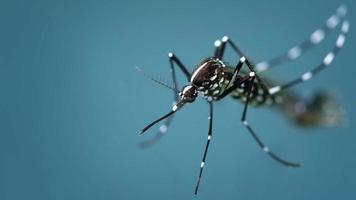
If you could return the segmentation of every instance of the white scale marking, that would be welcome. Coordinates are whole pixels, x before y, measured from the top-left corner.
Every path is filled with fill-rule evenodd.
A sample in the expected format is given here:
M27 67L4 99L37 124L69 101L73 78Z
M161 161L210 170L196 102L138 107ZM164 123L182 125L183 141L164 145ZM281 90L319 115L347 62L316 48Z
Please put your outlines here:
M211 139L211 135L209 135L208 138L209 141Z
M349 22L348 21L344 21L342 25L342 29L341 27L342 31L343 32L345 33L348 32L349 28Z
M325 65L329 65L333 60L335 56L333 52L329 52L331 53L328 53L326 57L324 58L323 62Z
M339 18L335 15L333 15L328 19L326 24L328 28L332 29L339 24Z
M312 76L313 74L311 72L307 72L305 73L301 76L301 78L304 82L305 81L309 80Z
M270 151L268 147L266 146L264 146L263 148L263 152L264 151L268 153Z
M246 60L246 59L244 56L240 58L240 60L243 64Z
M310 41L314 44L316 44L320 42L324 39L325 33L322 29L319 29L315 31L310 37Z
M289 50L287 56L288 54L288 58L293 59L294 59L298 58L301 54L302 51L300 47L298 46L296 46L294 47Z
M338 36L336 43L336 46L340 48L341 47L342 47L345 41L345 35L341 34Z
M218 84L216 83L212 85L211 89L214 90L218 87Z
M341 16L342 16L346 15L347 11L347 7L345 5L341 5L337 10L337 14Z
M217 78L217 75L215 75L211 77L210 80L213 81Z
M215 48L216 47L219 47L221 45L221 41L220 40L216 40L214 43Z
M203 168L205 163L203 161L201 164L201 168Z
M281 87L280 86L276 86L271 88L270 87L269 92L270 94L274 94L280 91L281 89Z
M219 82L220 83L224 82L224 77L222 77Z
M229 38L227 36L223 36L222 40L223 42L227 42Z
M176 111L178 108L177 104L176 106L175 104L172 109L172 111Z

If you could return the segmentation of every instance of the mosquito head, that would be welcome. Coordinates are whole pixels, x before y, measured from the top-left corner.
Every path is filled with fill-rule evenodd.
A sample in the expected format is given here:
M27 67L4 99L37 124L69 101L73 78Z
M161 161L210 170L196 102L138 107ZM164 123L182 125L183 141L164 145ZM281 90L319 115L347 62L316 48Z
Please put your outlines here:
M179 94L181 98L182 101L189 103L194 102L196 98L198 93L197 94L197 90L195 86L191 85L186 85L188 86L184 86L182 90Z

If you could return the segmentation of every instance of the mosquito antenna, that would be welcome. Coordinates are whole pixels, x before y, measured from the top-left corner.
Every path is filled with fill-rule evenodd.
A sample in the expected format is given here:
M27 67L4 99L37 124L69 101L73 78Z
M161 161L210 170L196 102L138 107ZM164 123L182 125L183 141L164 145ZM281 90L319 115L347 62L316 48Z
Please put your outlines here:
M178 109L182 107L185 103L184 101L179 101L178 103L173 106L171 111L154 121L148 125L139 132L139 135L141 135L150 128L157 123L165 119L175 113Z
M163 82L156 79L146 73L140 68L137 66L135 66L136 70L140 73L145 77L150 80L169 89L170 89L175 92L179 93L179 91L174 87L167 85L169 84L163 83Z

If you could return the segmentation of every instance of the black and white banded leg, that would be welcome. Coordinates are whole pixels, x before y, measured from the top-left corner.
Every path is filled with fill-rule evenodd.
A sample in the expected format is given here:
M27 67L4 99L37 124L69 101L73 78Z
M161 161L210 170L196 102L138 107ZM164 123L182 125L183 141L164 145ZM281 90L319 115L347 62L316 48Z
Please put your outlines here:
M337 38L334 46L332 50L328 53L326 55L322 61L321 63L320 63L310 71L303 74L300 77L293 80L283 85L275 86L269 89L269 94L273 95L281 91L282 90L286 89L295 85L306 81L310 79L315 75L330 65L339 52L342 47L343 47L346 37L347 34L349 30L349 26L350 26L348 21L343 21L341 28L341 31Z
M305 40L299 44L291 48L286 52L280 55L266 61L260 62L255 65L255 71L260 72L264 71L276 66L296 59L307 52L321 42L326 37L331 33L334 28L338 26L338 25L343 19L346 15L347 11L347 7L345 5L341 5L332 16L329 17L324 25L313 32L310 37Z
M183 64L174 54L170 52L168 54L170 66L170 71L173 82L174 103L173 101L172 105L175 105L179 100L179 96L177 91L179 91L178 84L176 76L175 67L175 63L183 73L189 82L190 75L189 71L187 69ZM173 115L172 115L166 119L163 124L159 127L158 131L152 138L142 142L138 145L142 148L146 148L154 144L155 143L167 132L173 118Z
M300 164L287 161L281 158L271 151L269 147L264 144L259 138L249 124L247 118L247 110L249 103L250 96L252 89L253 84L255 79L255 72L250 72L249 74L250 78L249 80L247 98L245 103L243 112L241 120L243 124L251 135L252 135L253 138L264 152L272 158L278 162L286 166L291 167L298 167L301 165Z
M226 86L225 89L226 90L230 84L234 82L236 77L239 73L244 63L245 64L246 63L250 71L256 72L255 71L254 67L250 59L246 57L246 56L240 48L227 36L222 36L224 37L220 40L216 40L215 43L215 57L222 59L224 55L226 44L229 44L230 46L239 57L240 59L233 72L233 76L232 78ZM265 81L261 80L257 75L256 77L259 81L263 83Z
M196 184L194 192L195 195L197 195L199 189L200 183L202 176L202 175L206 160L206 158L209 146L212 136L212 132L213 114L213 106L212 99L208 99L209 109L209 118L208 116L209 124L208 133L207 142L205 148L205 149L202 160L200 167L200 169Z
M222 60L225 52L226 44L229 44L233 50L237 53L240 58L244 57L245 55L239 47L226 36L223 36L221 40L216 40L214 44L215 48L214 57L219 59Z

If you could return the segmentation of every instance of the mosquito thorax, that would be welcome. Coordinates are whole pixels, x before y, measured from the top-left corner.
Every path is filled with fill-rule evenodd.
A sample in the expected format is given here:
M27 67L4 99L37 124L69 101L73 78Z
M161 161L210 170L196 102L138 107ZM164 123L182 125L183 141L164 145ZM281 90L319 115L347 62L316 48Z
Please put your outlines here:
M195 86L199 92L202 92L204 96L214 96L220 93L220 89L222 84L224 81L224 69L225 65L220 59L214 58L209 58L207 59L206 59L197 66L193 72L190 80L191 84Z
M195 86L191 85L186 85L188 86L184 86L182 90L179 94L182 100L185 102L191 103L192 102L196 99L198 93L197 92L197 88Z

